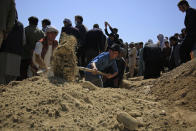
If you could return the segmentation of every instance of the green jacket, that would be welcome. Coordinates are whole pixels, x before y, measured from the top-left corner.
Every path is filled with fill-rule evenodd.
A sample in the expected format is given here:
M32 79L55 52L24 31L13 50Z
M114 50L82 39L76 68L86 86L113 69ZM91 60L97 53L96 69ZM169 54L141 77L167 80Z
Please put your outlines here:
M15 23L16 15L15 0L0 0L0 31L8 32L11 31L12 28Z
M37 41L38 42L42 37L43 39L44 35L43 31L41 31L41 30L36 27L38 26L31 25L29 27L28 25L25 29L26 40L26 44L24 46L24 50L23 57L21 58L26 59L31 59L33 54L33 52Z

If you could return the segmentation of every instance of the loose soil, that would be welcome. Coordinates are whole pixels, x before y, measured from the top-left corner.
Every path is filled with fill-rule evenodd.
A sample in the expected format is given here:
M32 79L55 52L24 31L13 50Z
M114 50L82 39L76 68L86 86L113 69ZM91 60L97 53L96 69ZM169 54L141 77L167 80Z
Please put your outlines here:
M132 78L127 80L124 80L121 88L101 88L94 86L91 82L81 81L72 83L56 77L33 77L20 82L14 81L8 84L7 86L3 85L0 86L0 130L55 130L78 131L94 131L107 130L118 131L129 130L122 127L122 123L117 122L117 115L122 112L125 112L136 119L140 124L138 130L146 131L147 130L160 131L164 130L181 131L187 130L192 131L196 130L196 60L193 60L185 64L184 64L170 72L163 74L159 79L151 79L145 80L141 77Z

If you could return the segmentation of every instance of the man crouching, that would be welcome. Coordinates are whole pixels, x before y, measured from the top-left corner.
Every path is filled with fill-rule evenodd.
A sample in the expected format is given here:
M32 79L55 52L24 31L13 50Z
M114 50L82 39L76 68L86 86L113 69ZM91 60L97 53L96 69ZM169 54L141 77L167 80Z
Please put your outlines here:
M93 69L95 71L94 73L86 72L85 75L85 80L88 81L89 81L96 85L96 86L103 87L103 85L102 76L97 74L96 71L102 71L108 67L112 67L114 71L114 73L112 74L106 74L105 78L106 77L108 79L114 78L118 73L118 69L117 67L116 60L114 60L118 57L120 50L120 46L116 44L114 44L109 48L109 52L104 52L95 57L87 66L87 68Z
M58 42L55 39L58 33L58 31L55 27L49 26L47 26L46 32L46 36L40 40L36 43L35 49L33 53L32 64L30 66L29 76L33 76L37 75L37 71L40 70L46 71L50 68L51 60L53 53L54 49L58 46ZM53 72L49 71L48 70L48 75L52 75L51 73Z

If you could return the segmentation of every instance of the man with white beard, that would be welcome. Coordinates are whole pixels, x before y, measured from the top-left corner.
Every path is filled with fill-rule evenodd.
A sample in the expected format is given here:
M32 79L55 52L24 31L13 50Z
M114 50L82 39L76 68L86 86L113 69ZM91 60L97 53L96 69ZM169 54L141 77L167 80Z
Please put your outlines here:
M33 58L31 66L30 64L29 72L29 76L32 76L37 75L37 71L41 69L42 70L48 70L46 69L50 68L51 60L53 53L54 49L58 46L58 42L55 39L58 33L58 31L55 27L49 26L48 26L46 30L46 35L43 39L39 40L36 44L35 49L33 53ZM51 74L49 73L48 73L49 75Z

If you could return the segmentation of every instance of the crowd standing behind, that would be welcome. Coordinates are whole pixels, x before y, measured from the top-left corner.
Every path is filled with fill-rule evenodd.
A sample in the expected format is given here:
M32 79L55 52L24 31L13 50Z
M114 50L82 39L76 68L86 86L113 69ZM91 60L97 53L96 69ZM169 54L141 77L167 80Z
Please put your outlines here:
M150 38L145 44L142 42L133 43L135 42L123 42L118 33L118 29L113 27L106 21L103 23L105 26L104 32L100 29L98 24L94 24L92 29L88 30L83 23L83 17L79 15L75 15L75 28L72 24L71 20L66 17L63 21L63 26L61 30L59 42L55 40L56 37L59 31L53 26L51 26L51 20L47 18L41 21L42 29L37 28L39 20L36 16L32 16L28 18L29 24L28 26L24 28L22 23L18 20L18 16L15 4L15 0L0 0L0 50L0 84L7 84L11 81L16 80L22 80L37 75L38 70L49 70L53 52L58 45L58 43L62 43L62 34L73 35L77 40L76 53L78 61L78 66L82 66L94 70L94 73L85 72L80 72L80 79L84 78L88 81L90 81L96 85L102 87L119 87L122 82L123 78L129 78L137 76L144 76L144 79L160 77L161 73L169 71L190 60L196 56L196 10L190 7L186 0L181 0L177 5L180 11L186 13L185 20L185 28L182 28L181 33L176 33L168 38L161 34L157 34L157 43L154 43ZM104 76L97 74L97 71L101 71L106 74ZM48 75L52 72L48 71Z

